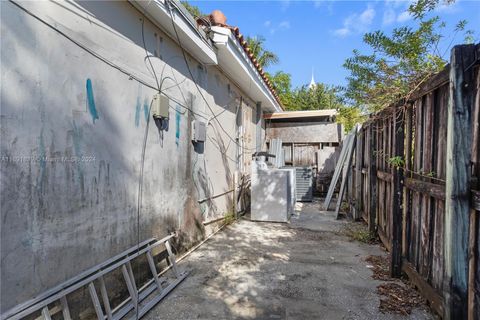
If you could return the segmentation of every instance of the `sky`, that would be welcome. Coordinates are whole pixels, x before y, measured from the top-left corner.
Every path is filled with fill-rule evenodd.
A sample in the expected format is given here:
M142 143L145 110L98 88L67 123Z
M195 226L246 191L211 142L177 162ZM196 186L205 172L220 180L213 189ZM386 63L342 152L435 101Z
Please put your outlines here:
M269 68L270 73L281 70L291 74L293 87L309 84L313 70L315 82L322 82L331 85L345 85L348 72L342 66L346 58L352 57L352 50L357 49L366 54L369 49L362 41L363 34L370 31L381 30L388 34L395 28L414 25L416 23L406 10L410 4L410 0L368 1L328 1L324 0L310 1L277 0L263 1L235 1L189 0L191 4L198 6L205 13L209 13L215 9L221 10L227 18L227 24L239 27L242 34L251 36L260 35L266 38L265 48L278 54L280 61L279 65ZM480 37L480 0L458 0L453 5L440 5L432 14L439 15L447 25L445 32L446 38L440 51L445 53L445 58L449 60L449 45L463 42L464 34L454 34L453 30L457 22L464 19L468 21L467 28L475 31L476 43Z

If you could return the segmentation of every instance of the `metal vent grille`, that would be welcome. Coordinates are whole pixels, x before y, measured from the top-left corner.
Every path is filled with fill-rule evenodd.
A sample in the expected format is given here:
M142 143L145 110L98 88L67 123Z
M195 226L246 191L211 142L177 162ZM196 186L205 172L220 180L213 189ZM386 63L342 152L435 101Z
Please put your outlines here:
M313 184L312 167L296 167L296 195L297 201L303 202L309 202L313 200Z

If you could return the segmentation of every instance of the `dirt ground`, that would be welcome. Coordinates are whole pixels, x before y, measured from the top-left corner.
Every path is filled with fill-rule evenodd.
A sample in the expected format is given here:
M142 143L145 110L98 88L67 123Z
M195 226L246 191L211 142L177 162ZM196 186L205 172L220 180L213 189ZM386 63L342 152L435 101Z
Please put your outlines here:
M372 279L372 266L366 259L370 256L386 256L380 245L371 245L352 240L342 232L348 222L335 220L332 212L319 211L320 202L303 203L289 224L252 222L246 217L219 232L180 263L180 267L190 271L190 275L173 292L146 315L144 319L349 319L435 319L426 307L415 308L409 315L401 315L380 310L380 297L376 287L386 282Z

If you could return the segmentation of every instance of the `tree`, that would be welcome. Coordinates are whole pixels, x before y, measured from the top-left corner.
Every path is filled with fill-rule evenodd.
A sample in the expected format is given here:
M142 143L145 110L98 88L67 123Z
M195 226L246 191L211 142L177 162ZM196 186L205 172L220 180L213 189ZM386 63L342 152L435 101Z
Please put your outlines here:
M347 106L343 106L338 109L338 113L335 121L343 125L344 131L347 133L351 131L354 126L358 123L362 123L365 119L365 115L363 115L361 109L357 107Z
M199 8L200 7L191 4L187 1L181 1L181 3L190 14L195 18L199 17L204 15Z
M339 94L340 92L339 88L334 86L330 86L322 83L318 83L310 89L305 85L298 88L292 91L290 100L288 105L285 106L287 110L309 110L332 109L338 109L344 105Z
M418 23L418 27L402 27L394 29L390 36L381 31L377 31L365 34L363 40L372 50L372 54L362 54L357 50L353 50L353 56L345 61L344 67L351 72L347 79L348 84L344 93L345 97L349 103L372 112L380 110L402 99L408 99L409 95L414 91L432 75L443 69L446 63L439 51L439 43L443 38L442 32L446 26L438 16L426 19L426 13L435 7L439 0L420 0L410 6L410 12L415 18ZM467 21L461 21L454 30L458 32L464 30ZM471 36L471 30L466 33Z
M441 2L445 4L450 4L454 2L456 0L417 0L409 6L409 11L416 19L420 19L424 18L427 13L435 9L439 4Z
M331 109L338 109L344 106L344 104L340 95L341 91L339 87L331 86L325 85L327 84L318 83L311 89L306 86L299 87L292 90L291 79L291 75L282 71L278 71L273 75L267 74L267 76L273 84L274 87L280 98L282 104L286 110L308 110Z
M268 73L267 72L267 76L273 84L275 90L279 96L282 104L286 109L290 109L290 107L293 103L292 87L291 82L291 75L282 71L277 71L273 76Z
M279 60L278 56L273 52L265 49L264 45L265 39L263 36L256 36L252 37L248 36L246 40L249 48L254 56L258 62L263 68L267 68L272 65L278 64Z

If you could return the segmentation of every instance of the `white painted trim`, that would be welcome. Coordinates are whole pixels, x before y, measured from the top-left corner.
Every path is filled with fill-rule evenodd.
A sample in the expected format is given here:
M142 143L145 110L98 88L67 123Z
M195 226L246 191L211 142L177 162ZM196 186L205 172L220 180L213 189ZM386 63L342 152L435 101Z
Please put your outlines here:
M261 102L263 110L270 112L280 112L282 109L263 79L243 48L232 34L228 28L212 27L210 32L210 36L218 50L217 53L218 63L221 68L230 78L234 79L238 85L244 92L248 92L251 98L256 102Z
M217 64L217 57L214 49L207 39L202 37L201 34L203 31L198 29L191 20L186 17L184 13L175 8L172 12L174 19L173 19L182 47L191 55L200 62L207 65ZM166 0L153 0L149 1L141 0L129 0L132 4L134 6L143 13L154 23L168 34L174 41L178 42L173 26L169 8ZM179 4L175 4L175 6L179 6Z
M256 102L261 102L263 109L268 112L279 112L283 110L265 82L243 48L232 34L231 29L220 27L212 27L208 34L214 45L214 47L202 36L203 30L196 28L194 22L189 19L183 11L178 8L179 4L175 1L173 6L177 6L173 12L174 22L179 34L181 44L186 51L200 62L209 65L216 65L244 91L250 98ZM167 0L153 0L149 1L135 0L129 0L134 6L140 10L168 34L176 41L177 38L173 28Z

